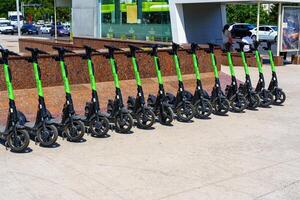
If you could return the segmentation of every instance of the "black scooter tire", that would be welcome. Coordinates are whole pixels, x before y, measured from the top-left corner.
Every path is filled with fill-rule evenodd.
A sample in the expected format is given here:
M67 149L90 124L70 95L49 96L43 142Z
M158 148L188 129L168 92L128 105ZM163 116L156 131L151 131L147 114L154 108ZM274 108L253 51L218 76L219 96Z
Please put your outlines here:
M29 145L30 141L30 137L27 131L25 130L17 130L17 136L12 132L9 133L6 139L7 140L7 144L11 151L17 153L21 153L25 151ZM15 139L21 140L21 141L16 141ZM19 142L20 142L22 143L20 144ZM16 136L17 138L14 137Z
M50 147L54 144L56 143L58 136L58 132L57 128L53 125L45 125L45 127L49 133L46 134L48 134L46 138L45 135L44 128L42 127L40 127L37 131L37 139L41 146L46 147Z
M285 102L286 98L286 94L280 89L274 89L272 93L274 97L273 105L274 105L278 106L283 104Z
M71 123L67 124L67 125L65 129L65 133L68 140L68 141L73 142L80 142L83 137L85 133L85 126L83 122L79 120L74 120L72 125Z
M248 103L246 104L248 104L247 108L251 110L253 110L257 109L260 104L260 99L258 94L254 94L252 95L247 95L246 98Z
M247 105L247 100L243 95L239 94L237 94L233 95L229 100L230 104L230 106L233 112L239 113L244 111L246 109Z
M230 108L230 104L228 100L224 97L219 97L221 98L215 98L212 103L214 111L214 114L223 116L227 114L229 112Z
M260 100L261 98L260 105L261 107L266 108L271 107L269 106L273 104L273 97L272 93L266 90L264 90L259 93Z
M133 117L128 113L124 113L122 114L123 116L123 121L121 121L121 116L119 115L116 116L115 121L115 128L117 132L122 133L129 133L133 126Z
M95 118L92 119L89 124L89 129L91 133L92 136L101 137L102 137L106 136L108 132L110 127L109 120L105 117L99 117L99 119Z
M170 126L174 120L174 113L171 107L167 106L164 108L164 112L163 113L159 113L159 120L161 124L168 126Z
M193 117L194 117L195 111L193 104L189 102L183 102L179 104L176 108L176 110L177 120L181 122L190 122Z
M198 100L194 105L195 111L195 117L199 119L207 119L212 113L213 109L212 105L209 100L203 98L202 100Z
M150 129L153 125L155 122L155 115L153 111L148 108L144 108L144 112L142 111L138 112L136 116L137 127L143 129Z

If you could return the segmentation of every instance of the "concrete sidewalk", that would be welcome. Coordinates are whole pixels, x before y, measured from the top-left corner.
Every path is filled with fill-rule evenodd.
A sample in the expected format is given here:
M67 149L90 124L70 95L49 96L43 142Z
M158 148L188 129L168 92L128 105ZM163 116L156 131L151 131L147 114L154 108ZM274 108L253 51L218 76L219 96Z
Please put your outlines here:
M17 154L6 152L4 147L0 149L1 182L0 193L0 199L11 200L19 199L28 200L52 199L69 200L103 199L108 200L162 200L204 200L208 199L219 200L300 200L300 110L299 106L300 92L300 70L299 66L278 67L278 73L280 84L287 94L287 101L284 106L261 109L240 114L230 113L228 117L212 116L212 120L195 120L194 123L186 124L176 122L173 127L166 127L156 124L155 130L145 131L134 129L134 133L130 135L111 133L111 137L104 139L99 139L86 136L86 141L81 143L71 143L59 139L60 147L51 149L38 147L31 143L32 152L23 154ZM251 68L253 83L257 82L257 69ZM243 80L243 68L237 68L237 77ZM266 68L266 80L270 79L270 69ZM223 67L223 72L228 72L228 68Z

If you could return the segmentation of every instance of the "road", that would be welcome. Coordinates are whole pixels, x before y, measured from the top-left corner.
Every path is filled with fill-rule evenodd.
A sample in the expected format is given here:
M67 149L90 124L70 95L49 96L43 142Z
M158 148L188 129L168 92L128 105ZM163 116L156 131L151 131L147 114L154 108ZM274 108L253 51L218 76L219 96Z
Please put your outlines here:
M176 122L173 127L166 127L156 124L154 130L144 131L135 128L133 134L126 135L111 133L111 137L102 139L85 136L86 141L79 143L72 143L59 139L57 148L42 148L31 143L31 152L22 154L16 154L6 151L4 147L0 148L1 183L0 192L0 200L13 200L17 199L30 200L71 200L92 200L96 199L115 200L200 200L300 200L300 109L299 105L300 93L300 67L289 65L278 69L278 76L281 87L287 92L287 101L284 106L274 107L257 111L247 111L241 114L230 113L227 117L212 116L212 120L196 120L192 123L187 124ZM251 67L250 72L253 76L253 82L257 82L257 69ZM237 77L243 80L243 68L237 68ZM266 67L267 80L270 80L270 68ZM228 68L223 66L222 71L229 72Z

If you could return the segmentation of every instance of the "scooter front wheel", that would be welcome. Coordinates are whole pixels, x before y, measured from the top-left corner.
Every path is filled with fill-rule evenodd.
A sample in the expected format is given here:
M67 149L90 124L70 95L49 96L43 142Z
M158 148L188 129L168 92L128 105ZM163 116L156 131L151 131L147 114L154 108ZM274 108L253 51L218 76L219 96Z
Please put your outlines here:
M96 117L92 119L89 125L89 130L90 128L91 133L93 136L102 137L106 135L108 133L109 129L110 126L109 121L106 117L100 117L97 119Z
M236 94L232 96L229 101L230 101L230 107L231 107L233 112L237 112L238 113L242 112L246 109L247 105L247 99L241 94Z
M133 120L132 116L128 113L125 113L117 115L115 121L116 131L122 133L129 133L130 129L131 130L133 126Z
M30 138L28 132L25 130L16 130L16 132L11 131L8 135L7 138L7 144L11 150L13 152L20 153L24 151L28 146L30 141Z
M274 97L274 99L273 104L276 105L281 105L285 102L286 98L286 94L280 89L277 88L273 90L272 93Z
M162 113L159 113L159 120L161 124L169 126L171 125L174 119L174 113L171 107L167 106L166 105L163 109Z
M44 127L40 127L37 131L37 138L40 143L41 146L48 147L52 146L57 140L58 136L58 132L57 128L53 125L45 125L45 129Z
M148 108L144 108L144 111L139 111L141 112L137 113L136 119L137 121L137 125L139 128L146 129L150 129L153 125L155 122L155 115L153 111Z
M259 94L260 100L261 98L260 106L266 108L270 106L273 102L273 95L271 94L272 93L266 90L262 90Z
M251 110L255 110L260 104L260 99L259 95L255 94L249 94L245 96L247 100L247 108Z
M203 99L198 101L194 104L195 110L195 117L199 119L207 119L211 114L213 109L211 104L209 100L203 98Z
M215 99L214 99L212 103L214 109L214 113L218 115L225 115L229 112L230 106L230 104L228 100L224 97L219 97Z
M68 123L65 129L66 136L69 141L74 142L79 142L83 137L85 133L85 126L83 122L79 120L74 120L73 123Z
M195 111L194 110L194 105L193 107L192 103L188 102L183 102L179 104L176 108L176 110L177 120L181 122L189 122L194 116Z

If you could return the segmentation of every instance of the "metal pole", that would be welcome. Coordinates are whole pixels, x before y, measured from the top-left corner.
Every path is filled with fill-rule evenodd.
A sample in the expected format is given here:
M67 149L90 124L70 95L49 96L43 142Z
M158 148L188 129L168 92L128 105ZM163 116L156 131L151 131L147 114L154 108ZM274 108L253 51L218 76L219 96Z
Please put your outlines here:
M17 19L18 33L18 35L19 39L21 37L21 33L20 20L20 13L19 4L19 0L16 0L17 15Z
M56 0L54 0L54 30L55 34L54 32L55 40L57 40L57 20L56 5Z
M258 1L257 8L257 27L256 36L256 40L259 41L259 32L260 18L260 7L261 3L259 2Z
M143 4L142 0L137 0L137 23L140 24L142 23L143 12L142 9L142 4Z
M277 40L277 56L280 56L280 52L282 39L282 3L279 3L278 10L278 25Z

